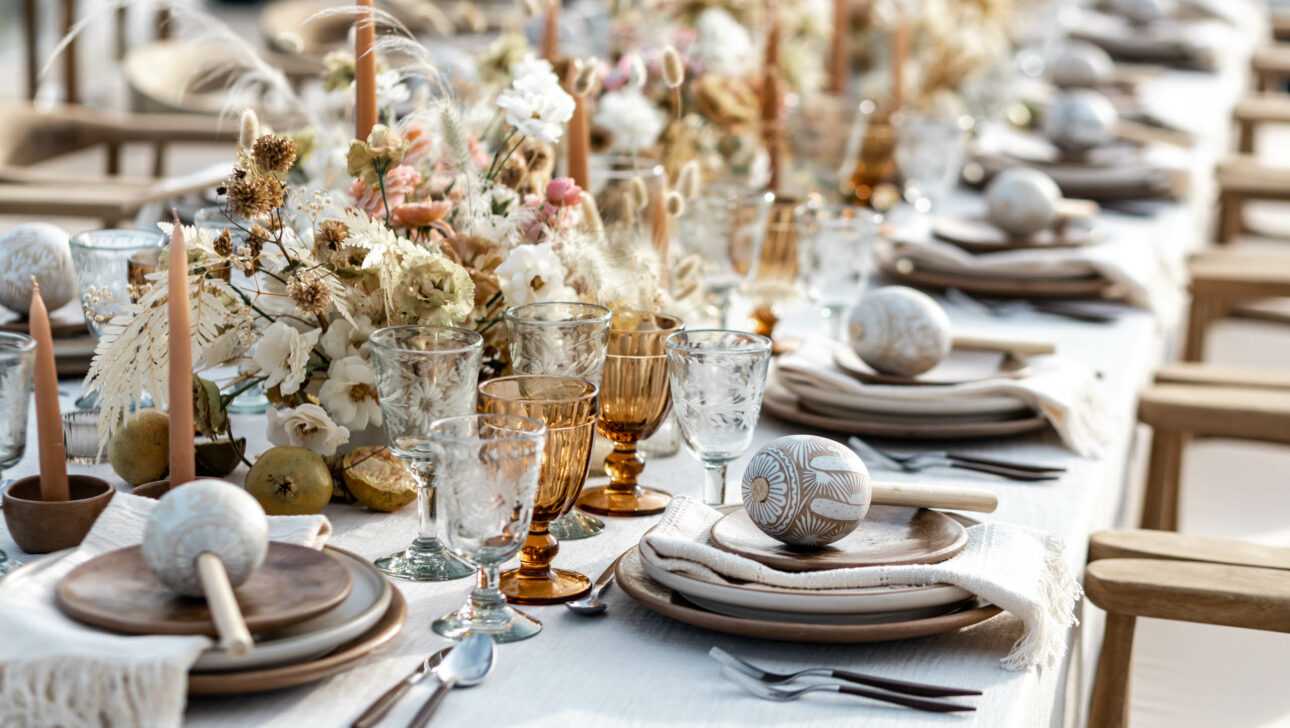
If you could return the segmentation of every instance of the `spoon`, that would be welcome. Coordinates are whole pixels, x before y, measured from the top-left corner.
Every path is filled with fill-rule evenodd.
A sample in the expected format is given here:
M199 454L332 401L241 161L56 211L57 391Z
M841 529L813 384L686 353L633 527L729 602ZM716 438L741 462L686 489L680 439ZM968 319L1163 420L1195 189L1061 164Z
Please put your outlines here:
M617 558L597 579L586 597L575 601L566 602L565 606L574 613L585 616L599 614L605 611L607 607L599 598L602 592L612 584L614 578Z
M409 724L409 728L423 728L448 692L456 686L471 687L482 681L492 668L495 655L494 643L489 635L480 633L470 633L456 646L433 672L440 683Z
M432 654L428 657L409 674L388 690L376 700L351 724L351 728L370 728L378 723L401 698L416 684L441 663L453 647L445 647Z

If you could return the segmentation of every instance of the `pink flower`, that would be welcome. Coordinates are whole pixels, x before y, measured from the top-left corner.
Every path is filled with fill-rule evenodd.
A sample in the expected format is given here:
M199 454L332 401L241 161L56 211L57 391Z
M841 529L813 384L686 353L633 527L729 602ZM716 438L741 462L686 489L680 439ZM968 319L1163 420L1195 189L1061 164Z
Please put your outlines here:
M402 131L404 138L410 143L403 159L404 165L416 165L428 158L431 154L433 143L430 136L426 132L424 126L416 122L407 123Z
M562 177L551 180L548 184L545 191L547 201L554 205L570 207L580 204L582 190L570 177Z
M408 228L421 228L444 218L451 209L452 202L445 200L436 201L429 200L420 202L403 204L393 210L393 218L398 225Z
M355 200L355 207L374 217L379 217L384 215L387 202L391 210L403 204L406 198L421 183L421 176L418 171L408 165L399 165L385 174L385 197L383 201L380 186L369 187L361 180L354 180L347 193Z

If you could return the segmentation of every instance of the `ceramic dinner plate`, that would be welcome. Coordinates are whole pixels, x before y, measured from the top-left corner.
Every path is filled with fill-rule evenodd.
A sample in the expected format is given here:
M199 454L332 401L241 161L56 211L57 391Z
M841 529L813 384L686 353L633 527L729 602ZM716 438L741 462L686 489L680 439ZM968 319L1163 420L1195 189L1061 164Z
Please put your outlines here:
M840 370L864 383L928 386L947 386L998 379L1022 379L1034 372L1025 356L1016 354L958 349L952 349L946 359L932 369L915 377L911 377L887 374L876 371L862 360L849 346L835 347L833 362Z
M776 368L771 377L798 397L807 408L813 411L834 416L869 414L930 417L996 415L1030 410L1019 398L1009 396L964 397L950 394L939 396L925 387L921 397L893 397L878 393L841 391Z
M1043 298L1101 298L1108 293L1111 283L1100 275L1086 275L1078 277L1036 278L1023 278L977 275L954 271L938 270L906 257L897 256L880 260L879 264L884 274L899 282L915 286L936 289L956 288L968 294L1004 297Z
M1040 248L1049 249L1087 246L1101 241L1103 237L1100 229L1091 220L1076 220L1069 222L1063 231L1049 229L1024 237L1014 237L982 217L942 216L933 221L932 232L936 238L953 244L969 252L983 253Z
M255 634L255 647L247 657L235 660L223 650L213 648L203 653L193 667L193 671L244 671L312 660L361 635L377 624L388 611L395 589L368 561L347 551L328 546L327 550L351 572L353 583L350 593L342 603L326 613L283 629ZM0 586L7 587L34 576L54 565L73 551L69 549L38 558L5 576Z
M647 572L638 547L633 547L616 563L615 572L618 583L623 592L647 608L673 619L702 628L727 633L780 641L822 643L866 643L915 638L959 629L980 623L1003 611L995 606L973 601L967 607L935 616L900 621L864 624L830 624L794 622L782 619L755 619L716 613L692 605L674 590L656 580Z

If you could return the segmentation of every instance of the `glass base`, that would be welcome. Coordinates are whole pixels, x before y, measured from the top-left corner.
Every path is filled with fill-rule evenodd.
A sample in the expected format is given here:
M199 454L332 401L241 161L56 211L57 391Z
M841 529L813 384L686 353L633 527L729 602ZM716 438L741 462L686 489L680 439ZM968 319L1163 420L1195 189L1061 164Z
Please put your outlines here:
M670 494L660 490L639 486L630 491L610 491L606 485L585 491L577 503L578 507L597 515L616 517L633 517L653 515L663 512L671 499Z
M489 634L497 644L520 641L537 635L542 629L541 623L529 616L509 606L503 606L488 609L485 613L477 612L470 601L453 613L435 620L431 625L434 632L448 639L459 640L473 633Z
M234 414L260 414L265 412L270 408L271 404L265 395L263 389L259 384L245 391L232 400L227 408L228 412Z
M558 604L581 598L590 592L590 579L583 574L573 571L551 568L544 576L534 577L521 576L519 568L500 573L499 589L507 598L508 602L519 604L540 605Z
M585 539L601 534L605 529L605 523L600 520L575 509L563 516L549 523L549 532L560 542Z
M97 390L85 393L75 400L75 405L78 410L91 410L100 409L97 401L98 395Z
M375 565L381 571L391 577L412 581L430 582L460 579L475 574L476 568L445 550L437 538L426 539L416 538L412 545L403 551L376 560Z

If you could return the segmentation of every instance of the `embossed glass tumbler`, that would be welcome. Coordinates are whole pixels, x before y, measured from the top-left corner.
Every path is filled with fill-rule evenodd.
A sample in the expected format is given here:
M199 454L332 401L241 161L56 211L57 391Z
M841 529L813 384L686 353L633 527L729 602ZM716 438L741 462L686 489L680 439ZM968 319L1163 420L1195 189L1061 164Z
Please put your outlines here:
M528 535L543 459L546 428L540 421L520 416L497 414L478 414L437 420L429 429L427 441L435 463L437 486L443 499L447 544L452 551L478 567L477 584L462 608L433 622L434 632L451 639L460 639L471 633L489 633L497 643L517 641L538 634L541 623L509 606L499 587L499 566L519 552Z
M458 328L434 326L397 326L377 330L369 339L386 434L392 453L409 462L417 485L418 528L415 540L404 550L379 559L375 562L380 570L390 576L415 581L444 581L469 576L475 569L444 549L436 534L436 507L435 464L429 446L431 424L440 418L469 414L475 410L476 389L482 354L482 338L478 333Z
M748 451L759 417L772 346L770 339L751 333L722 330L695 330L671 334L665 342L674 411L687 449L706 467L703 501L711 506L724 503L727 465Z
M619 517L644 516L663 512L671 497L667 492L639 485L638 478L646 464L637 451L638 442L654 433L669 411L671 402L664 340L684 327L679 318L662 314L637 311L621 311L614 314L601 386L598 431L614 443L614 450L606 457L605 468L611 478L608 485L587 490L578 501L579 507L594 514Z
M587 476L598 411L597 402L598 387L587 380L564 376L521 375L490 380L480 384L480 413L524 416L543 422L547 429L545 449L529 533L519 555L520 567L501 573L500 588L510 602L522 604L554 604L582 597L589 592L590 580L579 572L552 568L551 564L558 552L558 540L549 531L550 522L573 509Z
M833 338L843 339L843 318L847 308L862 296L866 288L872 265L873 250L881 217L871 209L852 205L824 205L815 207L803 207L797 212L798 271L810 300L818 305Z
M0 332L0 411L6 412L6 416L0 419L0 471L10 468L21 461L25 452L28 424L28 411L33 382L33 370L35 354L35 341L29 336L20 333ZM9 560L4 552L0 550L0 576L19 564ZM6 489L12 481L6 480L0 484L0 490Z
M581 378L600 386L611 319L610 309L594 304L571 302L544 302L511 307L505 314L509 337L509 350L514 374L555 375ZM577 509L572 509L549 524L551 535L561 542L592 537L604 532L604 522Z

